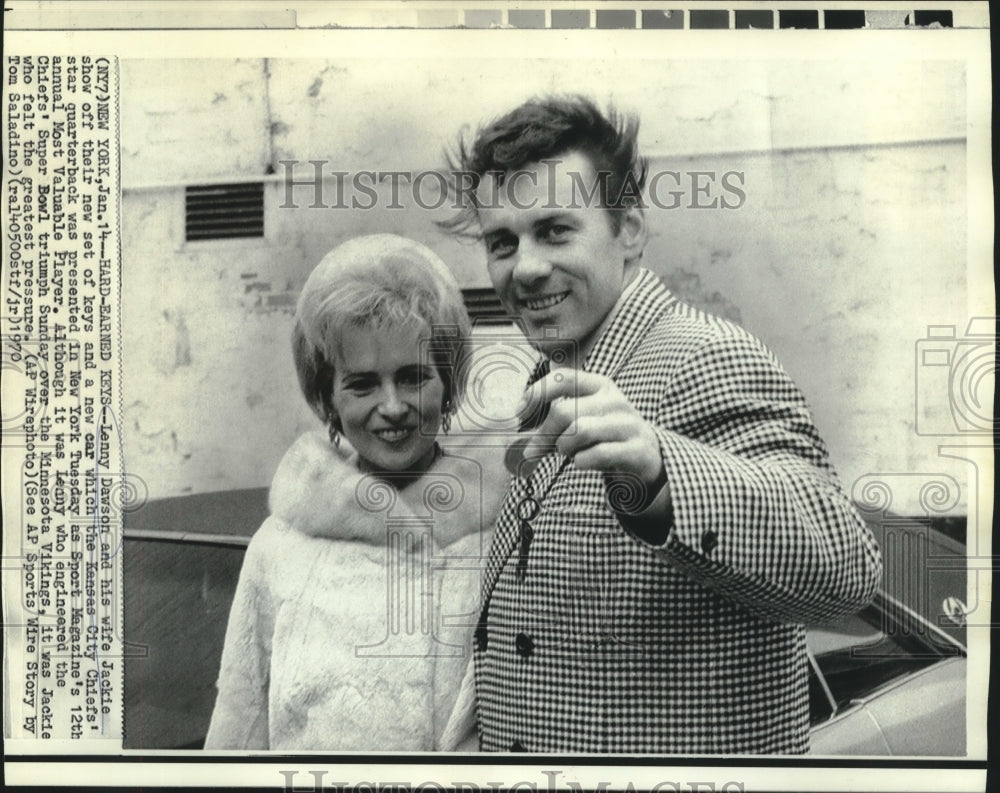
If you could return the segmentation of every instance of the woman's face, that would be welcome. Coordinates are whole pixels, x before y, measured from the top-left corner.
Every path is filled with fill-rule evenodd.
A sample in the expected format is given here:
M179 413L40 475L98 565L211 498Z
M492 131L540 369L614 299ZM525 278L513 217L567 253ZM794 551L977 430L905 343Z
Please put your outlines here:
M333 406L341 421L343 434L370 468L383 471L423 471L434 461L436 437L441 423L444 385L435 366L431 363L426 340L431 337L427 326L423 324L415 330L413 326L392 330L372 330L350 326L342 334L339 354L334 362L335 371L332 399Z

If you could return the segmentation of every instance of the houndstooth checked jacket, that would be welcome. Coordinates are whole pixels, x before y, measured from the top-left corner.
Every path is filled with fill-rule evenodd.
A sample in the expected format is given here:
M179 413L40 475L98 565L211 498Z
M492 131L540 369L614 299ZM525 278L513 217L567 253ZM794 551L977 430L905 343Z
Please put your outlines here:
M639 271L639 282L587 358L584 369L609 376L658 433L673 505L673 526L664 545L655 548L627 534L607 505L602 475L569 466L559 475L560 455L550 453L531 475L535 494L546 494L536 518L523 581L516 574L519 540L516 505L526 492L525 480L513 480L500 514L484 580L483 609L473 642L480 744L484 751L718 754L741 753L800 753L808 750L809 704L804 624L861 609L874 595L882 572L878 547L838 484L801 393L762 343L739 327L679 302L649 270Z

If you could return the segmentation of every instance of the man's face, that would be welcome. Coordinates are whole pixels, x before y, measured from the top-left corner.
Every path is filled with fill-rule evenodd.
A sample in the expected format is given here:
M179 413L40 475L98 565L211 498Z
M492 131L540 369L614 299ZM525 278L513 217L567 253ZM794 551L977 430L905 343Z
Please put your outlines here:
M557 329L559 339L575 342L583 353L594 340L592 335L606 317L637 270L637 263L626 264L626 260L638 258L645 240L642 214L633 208L623 213L620 232L614 233L609 212L596 199L587 199L596 175L588 157L580 152L571 152L547 162L530 164L506 175L506 183L498 188L488 179L480 186L478 215L485 244L490 278L507 311L523 319L530 339L546 338L545 329Z

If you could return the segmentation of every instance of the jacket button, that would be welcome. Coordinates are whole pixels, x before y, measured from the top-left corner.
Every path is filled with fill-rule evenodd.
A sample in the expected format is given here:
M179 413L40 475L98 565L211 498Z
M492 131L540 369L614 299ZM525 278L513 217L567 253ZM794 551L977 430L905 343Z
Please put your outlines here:
M703 552L707 554L712 552L718 546L718 539L716 533L713 531L705 531L702 536L701 541L701 547Z
M513 752L526 752L527 750L523 744L520 741L516 740L511 744L510 751Z
M515 645L517 653L521 656L525 658L529 657L533 653L534 647L534 643L531 637L523 633L518 633L515 639Z

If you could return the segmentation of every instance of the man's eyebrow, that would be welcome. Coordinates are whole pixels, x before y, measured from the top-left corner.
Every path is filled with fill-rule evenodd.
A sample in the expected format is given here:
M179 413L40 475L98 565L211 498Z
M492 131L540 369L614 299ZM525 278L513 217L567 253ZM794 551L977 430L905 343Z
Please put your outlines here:
M558 208L548 214L538 218L533 222L537 224L549 222L548 223L570 219L574 217L574 213L570 210L565 208Z
M532 222L532 227L535 229L542 228L553 225L557 223L563 223L572 221L573 217L572 213L566 210L558 210L551 214L540 217Z
M536 229L541 228L561 222L570 222L573 218L573 214L570 210L562 209L557 209L547 214L534 218L531 222L531 228ZM515 233L506 225L501 223L495 226L484 226L480 224L479 237L484 238L503 233Z

